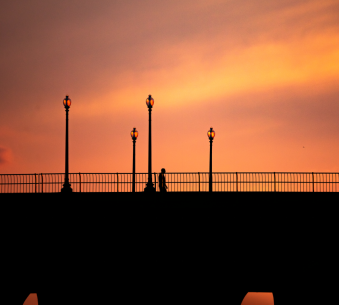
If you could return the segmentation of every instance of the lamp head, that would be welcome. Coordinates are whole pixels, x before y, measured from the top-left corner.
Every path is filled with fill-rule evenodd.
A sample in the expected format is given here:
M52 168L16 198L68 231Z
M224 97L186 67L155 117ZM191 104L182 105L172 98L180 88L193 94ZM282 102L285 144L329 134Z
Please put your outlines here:
M134 127L130 134L132 139L132 140L136 140L138 136L138 132L135 127Z
M147 108L152 108L154 104L154 100L151 96L150 94L146 100L146 105L149 107Z
M211 127L207 134L209 139L209 140L213 140L215 136L215 132L212 127Z
M66 98L63 100L63 104L66 109L70 108L71 104L71 101L67 95L66 94Z

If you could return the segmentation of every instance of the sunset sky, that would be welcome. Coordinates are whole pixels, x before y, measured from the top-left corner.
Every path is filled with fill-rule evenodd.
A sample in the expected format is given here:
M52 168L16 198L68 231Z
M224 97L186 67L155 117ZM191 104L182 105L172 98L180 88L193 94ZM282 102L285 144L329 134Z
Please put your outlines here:
M237 0L115 0L50 0L4 1L0 11L1 51L0 173L63 173L65 166L65 112L62 102L67 94L72 101L69 116L69 172L113 172L128 173L132 171L132 143L130 132L135 126L139 133L136 145L136 172L148 172L148 112L145 101L150 93L155 101L152 113L152 171L157 172L164 167L167 172L204 172L209 170L209 143L207 132L212 126L216 133L213 145L213 171L292 171L339 172L339 2L335 0Z

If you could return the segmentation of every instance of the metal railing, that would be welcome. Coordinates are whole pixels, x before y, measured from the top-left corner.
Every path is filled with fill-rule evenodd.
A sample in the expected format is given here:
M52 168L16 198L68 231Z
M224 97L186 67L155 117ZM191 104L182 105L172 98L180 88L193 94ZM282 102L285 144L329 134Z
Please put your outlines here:
M214 172L212 175L214 192L339 192L339 173L287 172ZM64 182L64 173L42 173L40 174L0 174L0 193L56 193L60 192ZM132 173L69 173L69 179L73 192L132 192ZM209 172L192 172L188 173L165 173L168 192L208 192L209 188ZM136 192L143 192L148 180L148 173L135 173L135 188ZM158 182L158 173L153 173L153 183L155 183L156 191L159 191Z

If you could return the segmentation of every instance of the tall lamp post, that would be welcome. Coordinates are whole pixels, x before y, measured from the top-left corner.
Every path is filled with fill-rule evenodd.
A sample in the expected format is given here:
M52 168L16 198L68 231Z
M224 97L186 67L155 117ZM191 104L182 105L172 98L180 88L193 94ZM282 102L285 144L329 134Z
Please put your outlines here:
M132 192L135 192L135 146L136 140L138 136L138 132L135 127L133 129L130 134L133 141L133 168L132 185Z
M153 99L150 94L146 100L146 104L148 108L149 112L149 138L148 157L148 182L145 187L144 192L155 192L156 190L154 186L153 187L152 178L151 159L151 114L152 108L154 104L154 99Z
M65 155L65 175L63 187L61 190L61 192L72 192L72 190L71 186L69 182L68 171L69 171L68 158L68 112L71 105L71 101L67 95L66 97L63 101L63 104L65 108L66 114L66 136Z
M212 192L212 143L215 136L215 132L212 127L211 127L207 134L210 141L210 154L209 171L209 192Z

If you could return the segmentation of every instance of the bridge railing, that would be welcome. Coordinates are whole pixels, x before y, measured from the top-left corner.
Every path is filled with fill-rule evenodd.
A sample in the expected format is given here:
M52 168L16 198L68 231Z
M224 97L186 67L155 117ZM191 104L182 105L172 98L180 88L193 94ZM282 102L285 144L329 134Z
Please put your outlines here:
M339 173L284 172L215 172L212 174L213 184L213 191L218 192L339 192ZM64 173L42 173L40 174L0 174L0 193L56 193L60 192L64 182ZM69 179L73 192L132 192L132 173L69 173ZM165 173L168 192L208 192L209 188L209 172L197 172L175 173ZM143 192L148 180L148 173L135 173L135 188L136 192ZM153 173L152 177L157 191L159 191L158 182L158 173Z

